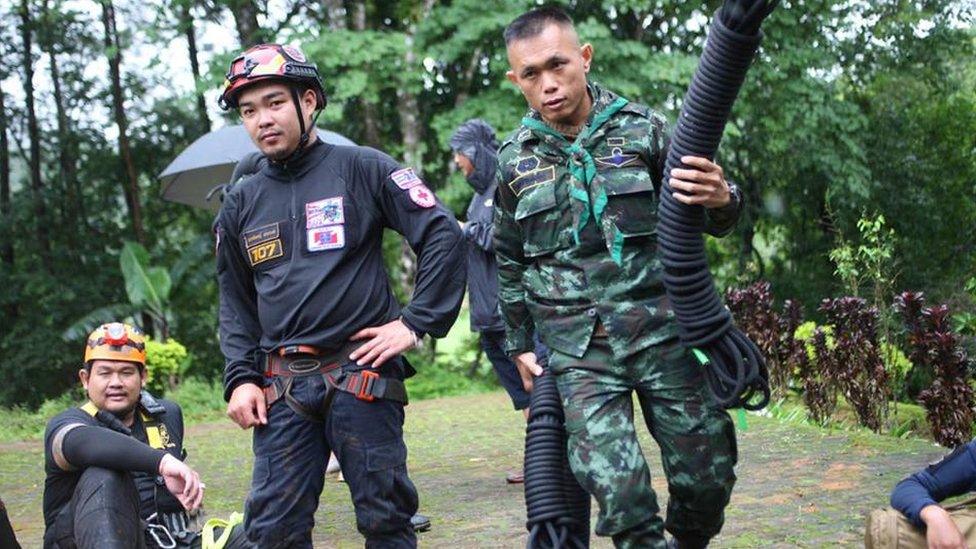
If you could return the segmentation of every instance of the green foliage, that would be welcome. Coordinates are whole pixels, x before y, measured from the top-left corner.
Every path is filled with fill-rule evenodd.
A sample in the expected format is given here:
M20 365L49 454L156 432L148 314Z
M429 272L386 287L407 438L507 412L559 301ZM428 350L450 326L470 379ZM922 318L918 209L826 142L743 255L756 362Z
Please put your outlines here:
M217 420L225 418L226 403L223 399L223 386L219 380L209 381L196 377L187 377L181 381L177 387L166 393L166 398L179 404L183 411L185 423L192 423Z
M912 362L898 346L887 342L881 342L880 347L881 357L886 369L890 376L890 381L894 398L898 401L903 401L906 397L906 385L908 376L913 368Z
M154 394L161 396L176 388L180 383L192 360L185 346L172 338L163 343L147 337L146 346L147 388Z
M6 443L23 440L36 440L42 438L48 420L68 408L82 404L86 400L78 384L78 388L64 393L58 397L44 401L36 410L30 410L24 407L16 406L12 408L0 410L5 420L0 426L0 443Z
M835 346L835 342L833 334L833 326L829 325L818 326L815 321L806 321L798 326L794 333L795 339L803 342L807 357L812 362L816 361L816 351L812 341L815 333L818 328L822 329L826 335L826 344L828 350L832 350Z

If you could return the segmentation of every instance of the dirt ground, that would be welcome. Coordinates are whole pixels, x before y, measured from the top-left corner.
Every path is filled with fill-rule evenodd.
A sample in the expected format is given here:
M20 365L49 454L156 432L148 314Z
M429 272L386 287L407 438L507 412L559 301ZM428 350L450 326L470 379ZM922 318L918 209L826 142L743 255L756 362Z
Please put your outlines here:
M900 478L943 454L943 450L926 441L896 439L857 432L831 431L749 415L746 430L737 420L740 460L736 471L739 479L727 510L725 527L712 547L788 547L861 546L866 512L886 504L888 492ZM406 431L411 476L421 495L421 511L431 517L434 528L418 537L421 547L525 547L524 506L521 488L504 484L505 473L519 468L523 450L524 423L521 414L513 411L503 392L474 396L445 398L414 403L408 407ZM252 460L249 434L224 421L188 427L189 462L200 471L207 485L206 507L210 516L225 516L241 507L247 492ZM0 496L6 504L17 536L24 547L39 547L43 531L41 504L43 489L42 449L39 441L0 445ZM317 547L361 547L347 488L329 478L316 517L315 541ZM667 496L657 448L644 429L639 430L662 508ZM611 547L607 539L594 539L592 547Z

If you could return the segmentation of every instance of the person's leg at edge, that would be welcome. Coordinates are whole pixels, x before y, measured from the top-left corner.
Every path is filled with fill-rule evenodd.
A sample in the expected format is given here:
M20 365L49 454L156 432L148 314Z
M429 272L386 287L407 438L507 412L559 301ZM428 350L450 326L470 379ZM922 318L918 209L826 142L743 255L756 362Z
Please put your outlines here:
M583 357L577 358L552 350L550 358L551 370L555 375L564 409L568 443L569 464L576 478L587 492L595 497L600 509L595 531L600 536L611 536L617 548L665 548L664 531L655 494L650 484L650 474L637 440L633 421L632 388L615 361L605 338L594 338Z
M45 538L45 547L91 549L97 548L118 549L137 547L144 547L144 534L140 525L138 493L130 473L89 466L82 474L68 505L63 509Z
M400 403L384 399L377 399L370 402L357 399L354 395L340 391L335 394L326 430L328 440L339 461L355 507L358 531L366 538L367 549L412 548L417 546L416 534L410 520L418 512L418 493L406 471L407 450L403 437L404 407Z
M314 515L324 483L324 472L329 453L322 431L323 425L298 415L281 397L268 412L268 425L255 428L253 437L254 465L251 487L246 504L245 527L249 539L259 547L312 548L311 534L314 524ZM320 376L295 377L291 395L306 408L318 411L324 394L324 383Z
M734 425L728 413L717 406L705 387L700 368L691 355L679 342L675 341L649 349L638 356L642 364L634 364L644 374L638 389L638 395L648 428L661 449L662 461L670 492L665 529L674 536L680 547L692 549L704 547L721 530L724 520L724 508L728 503L736 478L734 471L737 455Z
M509 396L515 409L522 411L524 419L528 420L529 414L530 394L525 390L520 376L514 363L504 351L504 342L505 336L504 332L490 331L485 331L480 333L481 346L486 356L492 365L497 377ZM523 469L506 474L506 482L513 484L519 484L525 481Z

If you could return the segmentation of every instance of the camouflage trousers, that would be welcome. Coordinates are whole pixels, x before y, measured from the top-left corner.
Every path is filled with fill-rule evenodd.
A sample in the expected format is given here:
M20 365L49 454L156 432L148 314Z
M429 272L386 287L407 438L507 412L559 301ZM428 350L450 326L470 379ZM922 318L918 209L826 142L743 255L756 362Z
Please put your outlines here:
M727 412L716 406L707 391L697 361L675 340L648 348L622 360L615 360L606 338L594 337L581 359L552 350L550 361L565 410L569 463L578 481L597 500L600 510L595 532L600 536L611 536L617 547L665 547L664 528L679 539L706 541L719 532L736 477L734 471L737 455L734 426ZM637 394L647 427L660 448L670 496L665 523L658 515L659 507L650 482L650 473L636 436L632 392Z

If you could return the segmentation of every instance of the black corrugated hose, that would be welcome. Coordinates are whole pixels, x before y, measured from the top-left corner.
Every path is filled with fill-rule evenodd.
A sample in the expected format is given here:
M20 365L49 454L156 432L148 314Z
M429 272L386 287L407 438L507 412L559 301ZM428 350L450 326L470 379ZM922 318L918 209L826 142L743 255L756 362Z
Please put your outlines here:
M705 213L702 206L683 204L674 198L668 180L673 167L688 168L679 161L685 155L714 158L733 104L762 39L760 25L776 6L779 0L726 0L715 16L697 69L685 97L672 137L666 162L658 211L658 248L665 269L664 282L668 297L677 319L680 337L684 345L696 350L695 354L704 365L705 377L711 392L724 408L760 409L769 402L768 373L761 353L755 344L733 324L731 313L724 307L708 267L703 236Z
M590 497L579 485L569 468L566 450L566 436L563 410L554 376L546 370L542 376L535 378L530 403L530 413L526 430L524 471L525 479L524 489L527 513L528 549L584 549L589 547Z

